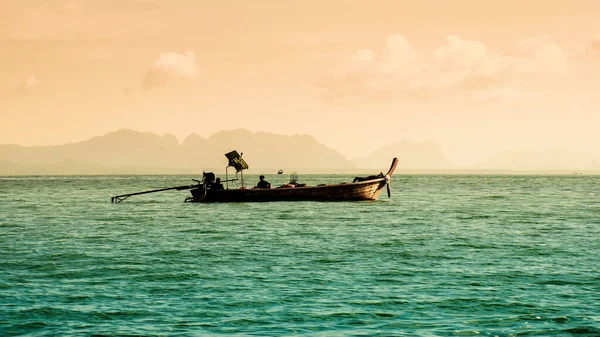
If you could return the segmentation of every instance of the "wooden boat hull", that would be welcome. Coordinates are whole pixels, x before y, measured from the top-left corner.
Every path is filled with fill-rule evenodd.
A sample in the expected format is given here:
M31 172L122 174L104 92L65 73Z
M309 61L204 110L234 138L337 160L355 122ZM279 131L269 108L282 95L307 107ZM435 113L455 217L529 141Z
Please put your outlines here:
M377 199L383 188L387 187L388 198L390 194L390 179L398 163L398 159L394 158L387 174L382 173L366 177L355 177L353 182L329 185L323 184L315 186L298 185L295 179L289 183L277 188L253 189L242 188L238 189L223 189L223 185L219 183L220 179L216 178L213 172L203 173L203 181L195 180L198 184L163 188L146 191L111 196L111 203L119 203L132 196L171 190L191 190L192 197L185 198L185 202L260 202L283 201L342 201L373 200ZM236 150L226 154L230 161L229 166L233 166L239 171L249 168Z
M358 182L329 185L301 187L284 187L269 189L253 189L207 190L203 187L191 190L192 197L187 199L186 202L259 202L282 201L341 201L376 200L386 184L386 177L380 178Z
M284 201L346 201L373 200L377 199L383 188L387 185L388 197L390 192L389 187L389 182L398 162L397 158L394 158L387 174L380 173L380 174L367 177L356 177L353 182L329 185L284 187L280 187L271 189L212 189L205 184L199 186L191 190L192 196L186 199L186 202L259 202Z

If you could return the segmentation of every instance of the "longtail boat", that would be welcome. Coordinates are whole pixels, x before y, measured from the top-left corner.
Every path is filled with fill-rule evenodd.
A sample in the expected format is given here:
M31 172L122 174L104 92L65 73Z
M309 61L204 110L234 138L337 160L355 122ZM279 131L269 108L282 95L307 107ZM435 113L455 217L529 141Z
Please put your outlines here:
M224 155L229 159L226 171L225 187L221 184L220 179L215 179L215 174L211 172L204 172L202 180L194 180L197 184L166 188L120 195L111 197L111 202L118 203L132 196L142 194L172 190L190 190L192 196L186 198L184 202L198 202L202 203L219 202L260 202L283 201L345 201L374 200L378 198L382 190L387 186L387 193L390 198L390 180L398 163L398 158L393 158L390 168L386 174L381 173L364 177L355 177L353 181L334 184L321 184L313 186L298 183L293 174L289 183L273 188L249 188L244 186L243 171L248 169L248 165L237 151L232 151ZM228 170L231 166L236 169L235 178L230 179ZM236 182L241 179L241 187L230 188L230 182Z

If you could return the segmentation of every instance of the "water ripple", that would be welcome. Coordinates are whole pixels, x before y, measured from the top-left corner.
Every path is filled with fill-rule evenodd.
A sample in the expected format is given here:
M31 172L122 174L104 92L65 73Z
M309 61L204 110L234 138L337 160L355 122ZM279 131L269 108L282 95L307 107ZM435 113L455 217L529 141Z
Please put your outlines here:
M600 210L598 177L540 176L415 176L394 176L392 199L366 203L279 203L198 205L182 203L186 194L170 193L145 195L114 205L106 197L109 193L181 185L182 176L0 177L0 190L11 189L17 197L0 192L0 335L173 336L205 335L418 336L600 336L600 272L596 266L600 258ZM310 176L311 182L334 177Z

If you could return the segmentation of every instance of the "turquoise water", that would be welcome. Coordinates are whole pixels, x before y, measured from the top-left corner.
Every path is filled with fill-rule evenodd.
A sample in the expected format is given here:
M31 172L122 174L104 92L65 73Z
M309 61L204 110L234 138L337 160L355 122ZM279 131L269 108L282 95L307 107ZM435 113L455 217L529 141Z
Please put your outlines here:
M109 195L187 184L190 176L112 176L0 177L0 336L192 336L196 335L423 336L600 336L600 176L395 175L392 181L392 199L383 194L378 201L329 203L296 202L292 203L184 204L188 191L172 191L133 197L119 204L110 204ZM302 182L314 183L352 180L352 176L312 176L301 177ZM266 178L277 185L277 175Z

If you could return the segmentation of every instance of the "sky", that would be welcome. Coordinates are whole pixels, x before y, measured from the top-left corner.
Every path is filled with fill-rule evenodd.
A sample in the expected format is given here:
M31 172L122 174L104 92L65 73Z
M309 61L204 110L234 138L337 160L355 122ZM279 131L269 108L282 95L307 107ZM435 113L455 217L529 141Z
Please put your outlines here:
M397 1L310 0L304 1L81 0L0 0L0 144L54 145L81 141L123 128L176 136L181 143L191 132L206 137L218 131L241 128L287 135L309 134L349 158L364 156L378 148L404 139L435 142L456 166L473 164L506 150L560 150L600 153L600 1L517 1L513 0Z

